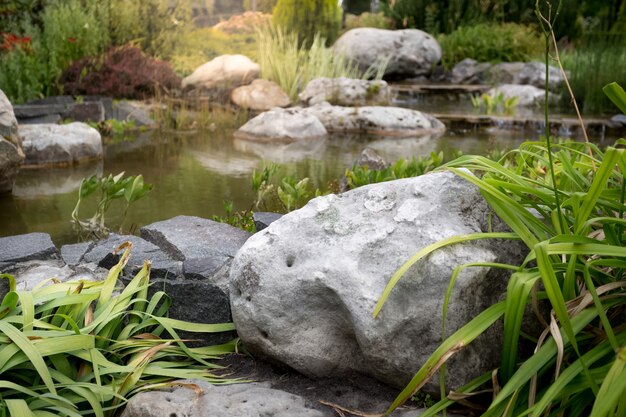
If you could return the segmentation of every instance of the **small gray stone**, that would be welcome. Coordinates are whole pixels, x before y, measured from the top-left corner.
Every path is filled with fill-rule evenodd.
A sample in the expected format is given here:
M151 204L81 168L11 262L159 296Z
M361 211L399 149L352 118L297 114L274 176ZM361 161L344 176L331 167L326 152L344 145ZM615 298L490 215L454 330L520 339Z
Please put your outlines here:
M66 119L70 119L76 122L93 122L97 123L102 122L105 118L105 110L103 104L98 101L93 101L89 102L74 103L63 116Z
M253 212L253 220L255 224L256 230L258 232L268 227L270 224L279 219L284 215L282 214L270 212Z
M329 78L324 77L317 78L309 82L306 87L298 97L303 104L309 106L325 102L335 105L348 106L381 105L389 105L391 98L391 90L387 82L380 80L370 80L352 79L343 77L337 78Z
M615 123L621 124L622 126L626 126L626 115L622 114L618 114L611 117L611 121Z
M202 417L323 417L322 413L306 405L305 400L301 397L258 384L212 385L201 381L185 381L185 383L168 391L160 391L142 392L131 399L121 417L166 417L177 416Z
M451 73L451 83L456 84L482 84L485 80L486 72L491 68L491 64L487 63L481 63L469 58L466 58L454 66Z
M144 126L147 127L155 127L156 123L150 115L148 111L129 102L124 100L113 104L112 111L112 118L121 121L130 121L134 122L135 126L140 127Z
M275 108L260 114L250 120L235 132L235 137L241 139L253 141L276 142L291 142L301 140L308 140L322 138L326 136L328 132L320 120L314 115L304 111L300 108L296 107L287 109Z
M375 150L369 147L367 147L362 151L356 164L361 167L366 167L371 170L381 170L387 167L388 164L382 156Z
M0 262L4 262L11 264L32 260L45 260L54 258L58 251L51 239L50 235L46 233L32 233L20 235L0 238Z
M61 256L64 262L68 265L74 266L79 264L86 252L87 252L96 244L93 242L81 242L83 243L72 244L68 244L61 247Z

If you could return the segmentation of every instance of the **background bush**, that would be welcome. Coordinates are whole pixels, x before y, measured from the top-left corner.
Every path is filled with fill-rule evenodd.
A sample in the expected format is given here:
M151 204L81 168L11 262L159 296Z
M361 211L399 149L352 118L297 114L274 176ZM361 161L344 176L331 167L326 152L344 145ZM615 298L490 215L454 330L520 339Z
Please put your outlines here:
M298 33L300 44L310 45L313 41L314 37L318 33L330 44L336 39L339 33L341 25L341 9L339 8L337 0L279 0L273 12L273 23L288 32L293 32Z
M393 20L387 17L382 13L373 13L365 12L359 15L347 14L345 17L345 29L348 30L356 28L364 27L368 27L384 29L388 29L392 28L394 24Z
M274 7L276 6L277 0L256 0L256 11L266 13L272 13ZM244 0L243 3L244 10L248 11L252 11L252 6L253 0Z
M519 24L509 23L502 24L480 24L473 26L459 28L448 35L441 35L439 39L443 52L442 64L449 69L465 58L470 58L483 62L503 62L528 61L540 53L542 42L536 32L530 27Z
M63 74L60 80L65 93L73 95L103 95L116 98L125 98L142 99L152 96L158 89L163 88L168 90L179 87L181 81L167 62L155 59L141 52L140 48L129 46L109 49L102 57L84 58L72 64Z

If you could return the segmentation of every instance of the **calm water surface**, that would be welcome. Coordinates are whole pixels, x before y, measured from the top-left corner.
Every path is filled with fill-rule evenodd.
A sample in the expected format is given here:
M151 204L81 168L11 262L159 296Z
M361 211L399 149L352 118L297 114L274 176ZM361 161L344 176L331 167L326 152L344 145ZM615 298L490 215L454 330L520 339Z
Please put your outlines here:
M494 148L509 149L528 139L528 134L523 135L507 132L483 130L445 134L439 137L405 138L390 138L336 135L326 139L292 144L261 144L233 139L232 131L220 132L206 132L190 135L155 132L105 145L105 160L95 164L62 169L21 170L12 195L0 197L0 236L37 232L49 232L57 245L80 240L70 221L81 179L92 174L116 174L124 170L127 174L143 174L146 181L154 185L153 191L132 206L124 225L125 231L134 230L146 224L184 214L209 218L213 215L224 215L224 201L233 201L235 210L250 209L255 196L250 187L250 174L272 161L281 165L281 174L295 174L300 177L309 177L315 186L324 187L328 182L341 177L347 167L351 166L365 147L372 147L389 161L404 157L427 155L433 151L451 154L454 150L483 154ZM113 205L107 218L110 226L117 228L121 220L122 202ZM82 217L91 217L95 207L92 203L81 209Z

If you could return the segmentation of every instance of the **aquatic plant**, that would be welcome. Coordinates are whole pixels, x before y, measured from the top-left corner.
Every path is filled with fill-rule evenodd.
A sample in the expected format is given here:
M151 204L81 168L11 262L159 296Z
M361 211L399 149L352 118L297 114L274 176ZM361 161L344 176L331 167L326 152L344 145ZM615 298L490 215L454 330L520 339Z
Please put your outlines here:
M476 111L485 111L488 115L498 113L503 113L509 115L514 114L519 101L519 97L515 96L505 98L503 93L499 92L498 94L492 95L485 93L471 97L471 101L472 105Z
M141 269L123 289L118 287L118 279L130 256L131 244L127 242L117 250L123 250L120 261L109 272L105 280L96 282L85 281L60 283L53 280L43 281L31 291L18 290L13 276L2 274L0 278L8 280L10 289L0 305L0 415L17 417L44 416L79 416L89 414L97 417L112 416L134 395L145 390L169 387L171 381L177 379L197 379L215 383L233 382L212 374L218 367L209 361L235 350L236 340L223 345L189 348L179 336L178 331L201 333L229 332L235 329L233 323L213 324L198 324L171 319L166 316L172 300L160 290L149 296L150 264L147 260Z
M423 415L433 416L459 402L467 405L481 391L491 397L484 402L471 404L482 416L605 416L624 415L626 408L626 284L624 278L626 250L624 237L626 204L626 151L612 146L603 151L593 144L569 142L556 143L551 139L547 122L544 142L527 142L498 163L479 156L463 156L449 163L445 167L479 188L492 209L510 227L511 233L481 233L452 237L423 248L403 265L390 280L375 308L374 316L379 314L393 288L412 265L442 247L482 239L516 239L526 244L528 254L521 265L477 264L459 265L453 273L443 304L442 342L394 402L388 412L406 401L439 371L443 398ZM493 305L451 335L447 335L445 317L455 282L464 269L475 267L501 268L512 272L504 300ZM445 362L501 318L504 326L502 356L499 369L487 373L448 394L445 390ZM561 3L542 14L537 0L537 11L548 46L553 42L553 27ZM530 309L544 330L540 335L528 335L522 331L522 321ZM539 301L549 304L551 311L545 316L537 311ZM525 357L521 352L520 345L536 345L535 351ZM536 171L538 164L545 166L543 174ZM546 49L546 67L550 60Z

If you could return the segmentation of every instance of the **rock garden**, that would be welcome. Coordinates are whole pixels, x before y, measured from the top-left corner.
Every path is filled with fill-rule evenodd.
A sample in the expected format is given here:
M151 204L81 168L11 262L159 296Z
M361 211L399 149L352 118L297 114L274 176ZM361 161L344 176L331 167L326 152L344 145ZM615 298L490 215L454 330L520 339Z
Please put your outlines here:
M626 80L621 76L626 2L616 1L609 7L585 0L548 2L492 0L462 7L448 2L297 0L169 2L151 0L134 5L118 0L74 0L0 5L0 118L0 416L86 415L135 417L218 416L428 416L623 415L625 391L624 186L625 153L620 139L626 130Z

